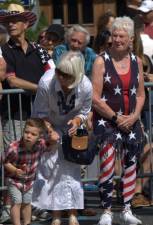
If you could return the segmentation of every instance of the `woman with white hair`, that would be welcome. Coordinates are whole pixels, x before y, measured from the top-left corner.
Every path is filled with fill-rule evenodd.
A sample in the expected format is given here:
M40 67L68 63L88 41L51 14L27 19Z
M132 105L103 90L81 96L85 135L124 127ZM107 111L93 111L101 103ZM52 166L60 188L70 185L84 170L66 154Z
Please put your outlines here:
M39 83L38 89L34 105L32 116L42 118L50 122L49 126L53 126L60 136L66 132L71 136L76 133L77 129L86 118L91 109L92 93L92 86L90 81L84 74L84 58L80 52L69 51L62 56L55 70L49 71L43 76ZM84 205L83 190L80 175L80 165L64 160L61 144L59 142L58 149L54 154L46 153L44 157L41 160L37 178L34 186L33 203L36 207L53 211L53 216L52 225L61 225L61 210L69 210L69 225L77 225L79 224L76 217L77 213L77 209L83 209Z
M102 204L104 210L99 222L99 225L112 225L112 217L111 208L112 204L113 182L115 167L115 158L117 154L120 154L122 169L121 187L123 198L123 210L121 216L122 224L131 225L141 224L142 222L133 215L130 207L130 203L135 192L137 156L142 148L143 136L139 119L145 98L142 65L142 61L131 52L131 45L133 41L134 31L134 22L128 17L117 17L112 26L112 47L107 51L98 56L93 66L93 103L94 117L93 121L94 133L97 135L101 135L102 147L99 154L100 156L100 169L99 186Z
M87 46L89 44L90 40L90 35L88 31L83 27L79 25L76 24L70 28L65 32L65 43L63 43L59 45L57 45L54 49L52 57L55 64L56 65L57 65L60 59L61 55L71 50L74 51L80 51L84 57L85 61L85 66L84 64L85 70L85 75L90 78L91 78L92 68L93 63L96 57L96 53L93 50L93 49Z

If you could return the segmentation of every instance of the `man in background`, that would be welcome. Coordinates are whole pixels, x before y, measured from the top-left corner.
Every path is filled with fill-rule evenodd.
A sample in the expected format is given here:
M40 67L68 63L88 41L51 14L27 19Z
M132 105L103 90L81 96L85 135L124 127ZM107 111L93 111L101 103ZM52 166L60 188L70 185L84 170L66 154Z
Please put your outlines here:
M138 8L139 11L142 15L145 27L144 28L144 33L148 35L149 35L149 37L153 39L153 1L151 0L144 0Z
M7 43L2 46L2 54L7 64L6 73L6 78L3 84L3 89L12 89L16 88L23 89L29 92L22 94L21 100L22 104L20 109L20 100L18 94L12 94L10 97L10 103L11 115L8 115L8 108L7 97L5 94L2 99L3 109L1 113L2 115L2 121L4 136L4 149L9 145L11 141L15 140L20 138L22 134L22 127L26 119L30 117L31 111L31 103L35 96L37 89L37 85L40 78L48 67L48 61L50 58L46 51L41 48L37 45L32 44L26 39L25 34L28 28L32 26L35 22L37 18L33 12L29 11L25 11L21 5L15 4L10 4L7 11L0 16L0 23L4 24L7 28L10 38ZM1 224L8 219L8 215L9 209L9 199L8 202L5 198L6 209L2 215L1 220Z

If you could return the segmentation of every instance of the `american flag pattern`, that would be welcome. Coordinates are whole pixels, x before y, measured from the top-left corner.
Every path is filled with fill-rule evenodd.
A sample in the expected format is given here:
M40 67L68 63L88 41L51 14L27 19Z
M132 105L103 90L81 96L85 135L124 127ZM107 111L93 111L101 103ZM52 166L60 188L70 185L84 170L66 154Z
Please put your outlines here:
M119 130L115 124L109 120L101 116L98 112L94 111L93 124L94 132L96 135L100 135L102 136L102 140L104 141L109 139L109 143L121 144L124 142L129 145L136 145L139 149L138 145L142 143L143 139L143 134L140 122L139 120L134 124L129 134L126 134ZM124 104L123 91L122 82L119 76L116 71L110 56L109 53L105 52L101 55L103 57L105 65L105 69L103 91L101 97L101 101L106 101L106 102L113 110L115 112L119 115L125 114L124 113ZM136 57L133 53L130 54L131 64L131 72L129 88L129 114L133 112L134 112L135 107L136 103L136 93L139 83L139 76L138 65Z
M110 208L112 204L112 197L114 186L113 187L113 182L115 171L115 163L116 153L117 151L112 144L107 143L100 151L99 153L100 159L100 171L99 182L100 194L102 202L102 206L105 208ZM130 202L133 196L135 191L136 177L136 155L135 151L130 151L126 148L121 150L122 175L121 180L121 189L123 196L124 205L130 205Z
M40 44L38 44L34 42L33 42L31 43L34 48L34 50L35 48L37 52L39 57L40 57L42 63L44 67L44 69L45 73L48 69L51 69L51 67L55 67L51 65L50 60L51 62L51 57L48 53L47 50L41 47Z
M112 201L113 185L113 181L115 169L115 162L116 152L119 151L122 160L122 174L121 185L123 197L124 204L129 205L132 198L135 190L136 172L136 157L142 148L143 138L143 134L139 119L136 122L129 133L125 133L117 128L116 124L107 119L103 117L94 110L94 120L93 118L94 131L96 135L100 135L103 146L100 151L100 168L99 185L101 198L103 207L107 208L111 207ZM125 113L124 101L123 94L123 87L122 82L119 76L116 71L111 58L108 52L104 52L101 56L103 58L105 65L105 69L103 91L101 96L101 100L106 102L119 116ZM136 93L139 83L139 73L137 59L135 55L132 53L130 54L131 68L131 73L129 87L129 114L133 112L135 108L136 104Z

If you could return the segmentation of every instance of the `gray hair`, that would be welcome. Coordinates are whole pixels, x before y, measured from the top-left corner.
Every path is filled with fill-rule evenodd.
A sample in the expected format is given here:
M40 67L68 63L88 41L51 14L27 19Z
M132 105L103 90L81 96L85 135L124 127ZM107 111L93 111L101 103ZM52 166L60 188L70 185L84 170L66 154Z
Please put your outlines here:
M75 80L69 87L69 88L73 88L77 86L81 81L83 77L85 72L84 69L85 61L83 55L78 51L68 51L67 53L63 54L59 61L59 62L56 68L60 70L62 72L66 74L71 75L75 78Z
M85 46L86 45L89 43L90 39L90 35L88 31L88 30L83 27L79 25L75 25L73 26L67 30L67 32L65 34L65 40L68 44L70 38L74 31L75 32L81 32L85 34L86 38Z
M133 37L134 35L134 22L130 17L124 16L123 17L119 17L115 18L115 19L112 25L112 32L117 29L122 29L126 31L128 33L129 37Z

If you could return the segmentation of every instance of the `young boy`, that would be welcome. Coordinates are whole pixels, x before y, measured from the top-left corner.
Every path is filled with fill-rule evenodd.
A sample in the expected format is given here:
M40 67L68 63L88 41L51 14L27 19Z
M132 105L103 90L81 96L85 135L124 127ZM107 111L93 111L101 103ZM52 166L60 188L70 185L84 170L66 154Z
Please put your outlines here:
M58 134L48 125L50 124L45 122L41 119L37 118L27 119L21 140L12 142L5 153L4 163L4 167L6 171L6 175L8 179L8 189L11 200L11 217L13 225L21 225L20 218L20 211L23 219L23 225L28 225L31 221L31 201L32 197L33 185L35 178L37 168L40 157L43 152L52 149L52 145L56 144L59 138Z

